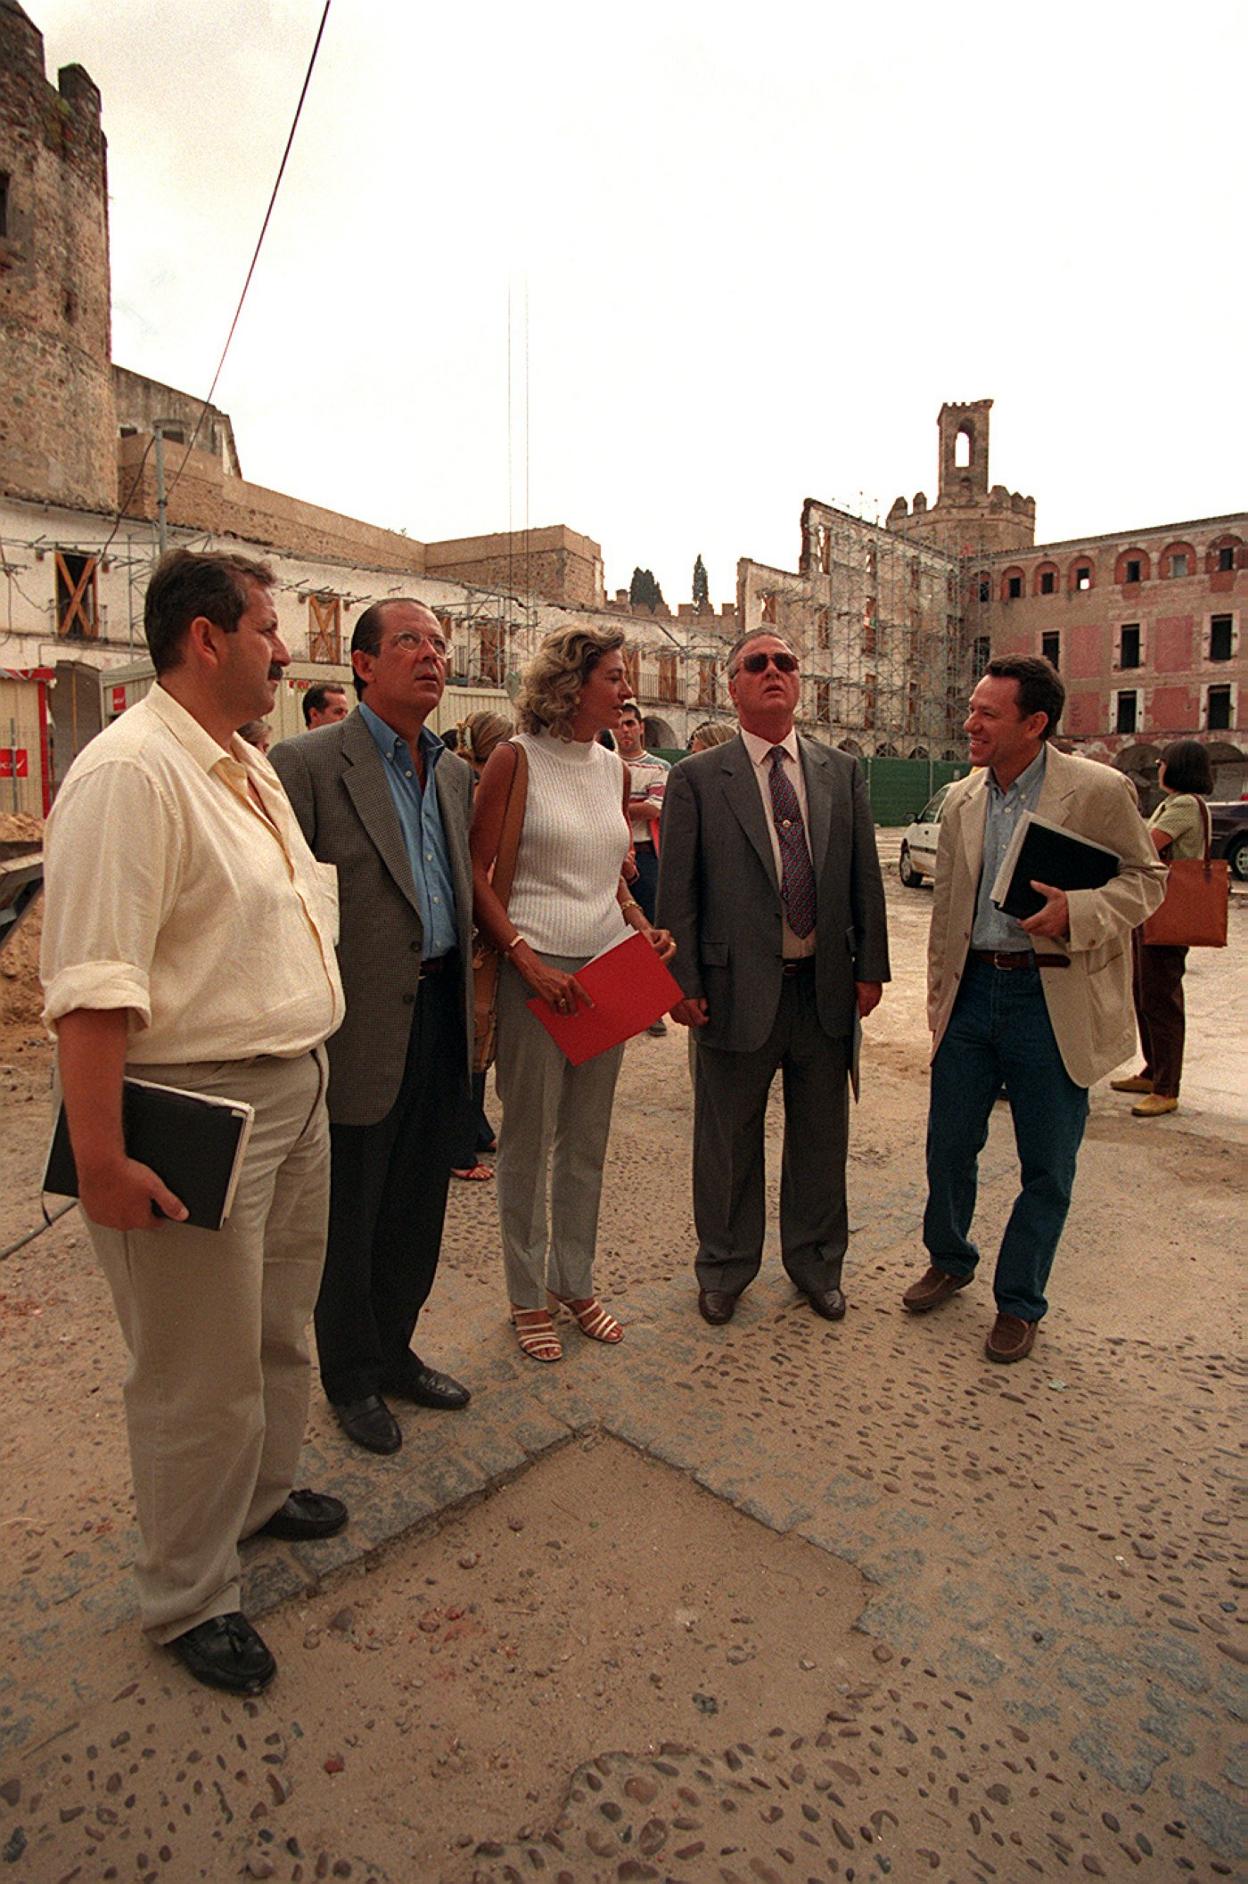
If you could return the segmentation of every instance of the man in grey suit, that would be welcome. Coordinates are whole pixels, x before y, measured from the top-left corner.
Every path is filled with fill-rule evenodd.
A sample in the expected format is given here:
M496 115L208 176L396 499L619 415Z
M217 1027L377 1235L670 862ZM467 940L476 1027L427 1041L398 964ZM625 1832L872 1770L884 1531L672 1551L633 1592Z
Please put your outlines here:
M331 1198L326 1266L314 1317L322 1382L340 1423L352 1441L378 1453L395 1452L403 1435L383 1395L440 1408L462 1408L470 1394L460 1383L424 1364L411 1348L417 1317L430 1291L438 1261L452 1157L467 1097L472 1033L471 949L472 895L468 840L471 771L425 725L444 691L447 649L439 621L424 604L398 598L373 605L359 617L350 648L359 707L347 719L281 743L271 755L309 846L337 887L340 915L338 955L348 1012L330 1053Z
M700 1313L711 1324L725 1324L760 1267L765 1225L764 1121L768 1094L777 1068L783 1075L785 1130L780 1203L781 1244L785 1269L819 1315L831 1321L843 1318L842 1267L848 1236L845 1178L848 1137L847 1078L856 1024L876 1007L889 974L883 890L865 781L854 759L795 734L794 717L800 693L799 660L784 638L765 628L742 637L728 654L729 691L739 715L740 737L679 763L669 777L661 833L658 920L678 941L672 969L686 996L672 1013L696 1031L693 1183Z

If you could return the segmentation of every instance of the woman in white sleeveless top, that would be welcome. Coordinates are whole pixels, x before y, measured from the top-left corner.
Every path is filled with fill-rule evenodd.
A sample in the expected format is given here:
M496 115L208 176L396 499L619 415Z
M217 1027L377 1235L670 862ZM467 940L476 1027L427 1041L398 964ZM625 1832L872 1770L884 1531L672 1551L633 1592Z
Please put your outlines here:
M622 1338L621 1324L595 1298L592 1273L602 1178L613 1097L623 1051L619 1046L573 1068L526 1004L535 995L566 1014L585 998L575 975L585 963L634 929L648 937L665 961L675 952L670 936L651 927L620 874L631 840L627 815L628 774L620 758L598 742L598 733L615 727L630 691L619 632L577 627L554 632L525 671L516 705L520 733L490 756L478 788L472 830L476 920L504 957L498 992L496 1080L503 1111L496 1176L505 1272L513 1322L523 1352L546 1363L562 1358L550 1310L568 1310L588 1337L613 1344ZM518 746L529 761L525 815L508 909L504 911L490 883Z

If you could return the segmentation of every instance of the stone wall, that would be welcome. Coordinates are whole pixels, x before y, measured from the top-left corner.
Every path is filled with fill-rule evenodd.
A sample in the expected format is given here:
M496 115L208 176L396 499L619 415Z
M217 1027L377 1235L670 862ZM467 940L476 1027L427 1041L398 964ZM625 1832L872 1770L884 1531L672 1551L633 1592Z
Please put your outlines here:
M594 609L604 606L602 553L599 544L561 525L539 529L433 542L426 545L427 572L483 588L507 588L516 593L527 593L564 606Z
M105 508L113 499L115 422L110 367L110 314L105 142L100 124L100 95L81 66L64 67L56 89L45 78L42 37L17 5L0 5L0 175L4 180L4 226L0 233L0 490Z

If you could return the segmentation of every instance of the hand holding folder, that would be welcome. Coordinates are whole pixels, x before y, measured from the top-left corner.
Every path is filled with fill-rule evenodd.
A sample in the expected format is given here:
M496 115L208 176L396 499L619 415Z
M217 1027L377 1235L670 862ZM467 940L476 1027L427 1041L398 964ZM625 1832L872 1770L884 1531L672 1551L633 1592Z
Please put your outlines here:
M593 1004L566 1015L555 1012L545 1000L529 999L528 1006L572 1064L577 1066L643 1031L682 999L682 990L645 936L635 933L596 956L575 977Z

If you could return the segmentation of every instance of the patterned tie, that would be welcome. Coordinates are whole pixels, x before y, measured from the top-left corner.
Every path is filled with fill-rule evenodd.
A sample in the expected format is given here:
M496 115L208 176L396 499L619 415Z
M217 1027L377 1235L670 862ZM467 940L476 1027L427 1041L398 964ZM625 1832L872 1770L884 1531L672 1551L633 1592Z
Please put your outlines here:
M781 745L771 748L770 789L774 821L782 862L781 894L790 928L795 936L804 938L810 935L815 925L816 899L815 880L798 797L785 769L785 750Z

